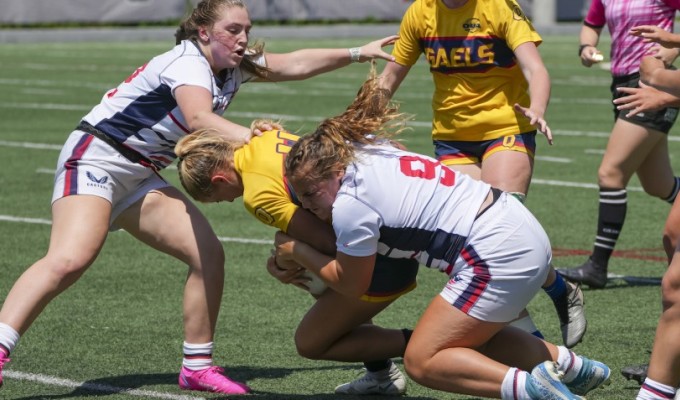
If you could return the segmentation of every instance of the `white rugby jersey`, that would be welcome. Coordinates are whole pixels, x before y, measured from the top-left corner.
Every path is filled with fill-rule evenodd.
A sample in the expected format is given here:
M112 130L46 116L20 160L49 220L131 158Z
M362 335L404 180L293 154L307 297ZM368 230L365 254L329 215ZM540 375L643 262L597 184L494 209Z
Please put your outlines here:
M160 168L164 168L174 160L175 156L173 149L179 139L190 132L174 97L174 90L181 85L192 85L206 88L213 95L213 113L223 115L241 85L254 77L240 68L226 70L226 78L223 82L212 73L209 63L195 43L185 40L171 50L154 58L139 68L116 88L109 91L103 96L101 103L93 108L83 119L116 141L136 151L150 160ZM264 66L265 61L263 56L255 61Z
M378 253L395 258L417 258L421 264L445 271L453 264L464 245L472 227L473 222L490 189L489 185L448 168L432 158L424 155L399 150L389 146L362 146L357 148L357 160L347 167L339 192L333 204L332 219L337 238L337 250L352 256L367 256Z

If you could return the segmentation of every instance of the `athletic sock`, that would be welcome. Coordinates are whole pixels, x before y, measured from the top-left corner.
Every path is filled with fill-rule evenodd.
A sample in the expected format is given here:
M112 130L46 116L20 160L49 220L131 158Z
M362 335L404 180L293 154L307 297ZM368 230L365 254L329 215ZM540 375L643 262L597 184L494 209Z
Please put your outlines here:
M556 278L554 282L547 287L542 289L547 293L554 303L562 302L566 301L567 286L564 280L560 274L556 273Z
M185 342L184 341L183 346L184 359L183 357L183 366L188 369L196 371L206 369L212 366L213 342L202 344L193 344Z
M404 337L405 343L407 346L411 338L413 331L412 329L404 328L401 331Z
M564 374L563 382L570 382L577 377L583 365L583 360L578 356L567 348L563 346L557 346L558 350L558 356L557 360L558 370Z
M641 387L635 400L651 400L674 399L676 391L674 387L657 382L649 378L646 378Z
M663 200L671 204L673 204L677 196L680 191L680 177L674 177L674 185L670 195L665 198L663 198Z
M600 187L599 196L599 208L597 234L594 244L593 252L591 257L594 262L600 266L606 267L616 244L624 223L627 209L627 193L626 189L611 189Z
M521 318L510 322L509 325L520 329L533 335L541 339L544 339L544 337L540 331L535 325L530 315Z
M385 359L387 360L382 360L370 361L364 362L364 365L367 371L371 372L375 372L384 370L388 368L389 368L392 363L391 359Z
M507 372L503 380L501 388L501 400L511 400L526 399L530 397L526 391L526 380L531 378L528 372L514 368L510 368Z
M19 333L15 329L8 325L0 322L0 350L8 357L16 346L20 338Z

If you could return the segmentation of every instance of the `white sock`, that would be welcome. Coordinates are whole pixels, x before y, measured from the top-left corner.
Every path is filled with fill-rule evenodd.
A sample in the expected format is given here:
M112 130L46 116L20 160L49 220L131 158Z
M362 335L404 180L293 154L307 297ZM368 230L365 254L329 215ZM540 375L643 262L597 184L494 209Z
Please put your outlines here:
M530 315L511 321L508 325L522 330L540 338L543 338L543 336L535 325Z
M526 391L526 380L531 378L528 372L515 368L510 368L506 374L502 383L501 390L501 400L511 400L528 399L529 397Z
M16 346L20 338L19 333L15 329L8 325L0 322L0 350L8 356L13 350Z
M196 371L206 369L212 366L213 342L202 344L191 344L184 341L183 346L184 359L183 357L183 366L188 369Z
M676 389L674 387L657 382L647 377L644 382L640 389L636 398L636 400L651 400L672 399L675 397Z
M583 360L564 346L558 346L558 358L557 360L558 370L564 374L563 382L570 382L574 380L577 376L581 369L583 365Z

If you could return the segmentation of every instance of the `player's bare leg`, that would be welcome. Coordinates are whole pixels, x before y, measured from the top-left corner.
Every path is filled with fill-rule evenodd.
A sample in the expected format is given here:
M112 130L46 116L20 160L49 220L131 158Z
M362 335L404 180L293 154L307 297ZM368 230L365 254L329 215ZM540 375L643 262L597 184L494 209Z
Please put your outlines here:
M228 394L245 394L250 390L246 385L231 380L222 374L223 370L219 367L212 365L212 344L223 291L225 257L223 248L207 220L194 205L175 187L167 187L162 189L151 191L146 196L123 213L116 222L138 239L156 249L172 256L187 264L189 269L184 292L184 329L185 337L184 350L185 356L180 377L180 387L184 389L203 390L207 387L213 387L209 391ZM194 351L198 354L202 354L198 361L192 356Z
M26 270L15 283L7 296L0 312L0 373L3 365L9 361L9 355L17 344L21 335L25 333L49 302L77 281L97 257L106 238L108 231L111 206L108 201L100 197L84 195L73 195L56 200L52 207L52 222L50 244L46 255ZM0 387L3 379L0 374Z

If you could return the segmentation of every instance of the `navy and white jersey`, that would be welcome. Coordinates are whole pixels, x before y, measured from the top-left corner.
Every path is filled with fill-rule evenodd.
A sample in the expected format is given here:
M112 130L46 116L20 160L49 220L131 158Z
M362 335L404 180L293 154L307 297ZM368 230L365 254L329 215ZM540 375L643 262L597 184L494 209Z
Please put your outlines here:
M337 251L353 256L367 256L377 253L396 258L417 258L421 264L448 272L465 244L476 216L490 189L489 185L452 170L430 157L397 149L390 146L357 146L357 160L348 166L339 191L333 204L332 219L337 238Z
M164 168L176 158L173 149L178 140L189 132L187 125L174 97L174 92L177 87L184 85L205 87L213 95L213 113L223 115L241 85L254 77L240 68L227 69L224 82L212 73L209 63L195 43L185 40L171 50L154 58L139 68L116 88L109 91L103 96L101 103L93 108L83 119L114 140L136 151L150 160L159 168ZM264 65L264 56L254 61Z

